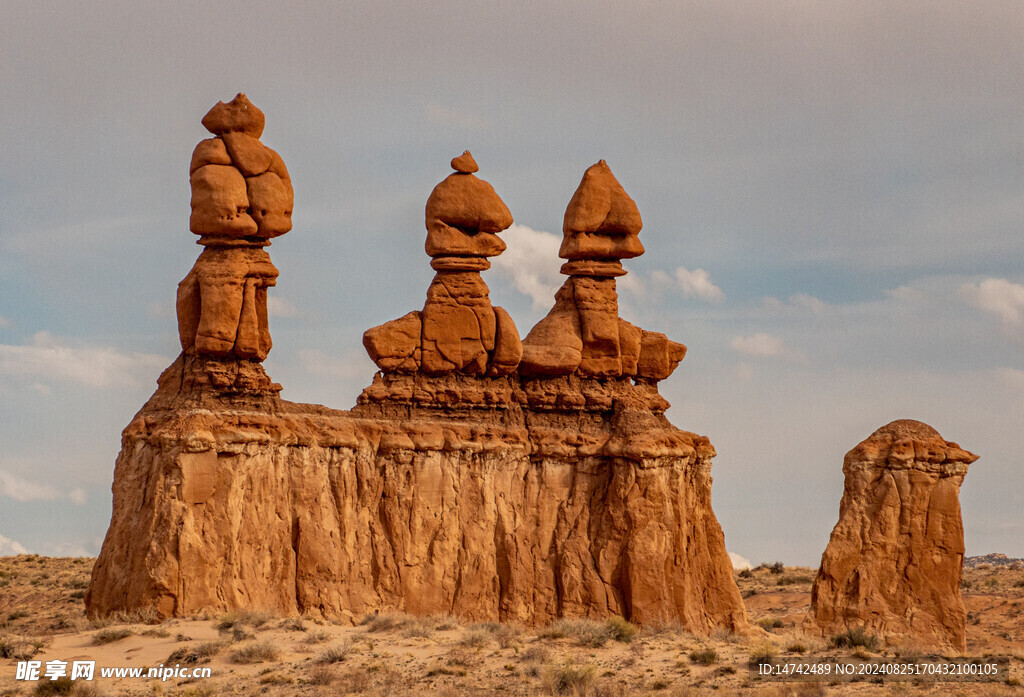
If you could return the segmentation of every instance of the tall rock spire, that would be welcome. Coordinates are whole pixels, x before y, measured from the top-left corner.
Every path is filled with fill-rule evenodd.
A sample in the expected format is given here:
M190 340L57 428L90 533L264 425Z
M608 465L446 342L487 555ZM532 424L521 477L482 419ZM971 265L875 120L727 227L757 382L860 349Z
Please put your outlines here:
M294 191L282 157L259 141L266 117L241 92L229 103L218 102L201 121L214 137L201 141L194 150L190 164L191 206L190 228L204 249L190 272L179 284L176 304L180 342L185 356L224 361L262 362L272 347L267 315L267 289L275 285L278 273L265 249L273 238L290 231Z
M467 150L450 162L454 172L436 186L427 201L425 215L427 233L425 248L436 274L427 291L427 299L423 309L365 331L363 338L364 347L383 373L425 374L437 376L455 373L499 377L512 373L518 364L522 349L517 329L505 309L491 305L488 288L478 273L491 267L487 257L499 255L506 247L497 235L512 224L513 219L508 209L489 183L474 176L479 167Z
M554 307L530 332L524 340L519 372L525 376L633 377L641 380L656 381L668 377L685 355L686 346L668 339L664 334L640 329L619 317L615 277L625 275L621 260L640 256L645 251L639 239L642 221L636 205L613 175L605 161L601 160L586 171L566 210L559 256L567 260L560 270L569 277L556 294Z

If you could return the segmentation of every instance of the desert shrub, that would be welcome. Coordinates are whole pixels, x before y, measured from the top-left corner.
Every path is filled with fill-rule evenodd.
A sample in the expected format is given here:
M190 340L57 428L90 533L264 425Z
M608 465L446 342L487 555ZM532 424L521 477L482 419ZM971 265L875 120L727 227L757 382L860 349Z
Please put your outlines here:
M255 634L247 630L241 626L236 626L230 629L232 641L237 642L241 642L255 637Z
M568 660L564 663L556 666L548 666L543 673L542 680L544 687L552 693L558 695L566 694L583 695L588 693L593 683L596 670L593 665L584 665L578 666Z
M788 575L788 574L780 577L776 582L777 587L778 586L804 584L811 584L815 580L811 577L802 575Z
M565 638L574 638L579 645L595 648L602 646L611 638L605 625L588 619L569 619L563 618L554 622L538 633L538 638L548 638L552 639Z
M337 681L338 675L334 669L326 665L316 665L308 672L308 680L310 684L320 686L327 686L332 684Z
M875 650L879 644L879 640L877 636L869 633L862 627L857 627L841 633L833 635L829 641L830 647L837 648L849 648L862 647L869 650Z
M776 575L784 573L785 567L782 561L778 561L771 564L768 568L769 572Z
M751 649L749 655L749 661L751 665L759 665L767 662L776 657L778 653L777 647L772 642L762 642Z
M235 630L243 630L245 626L250 626L254 628L259 628L264 626L268 622L273 619L273 615L268 612L262 611L231 611L220 618L214 625L216 629L221 632L227 632Z
M302 641L307 644L316 644L323 643L329 640L331 636L328 632L321 630L311 630L307 632Z
M333 664L345 661L351 651L351 643L347 642L326 649L314 662L321 664Z
M809 649L807 645L799 641L797 641L787 645L786 650L789 652L801 654L806 653Z
M45 696L54 695L71 695L74 691L76 682L66 676L61 677L56 680L45 680L37 684L36 688L33 693L35 695Z
M740 570L738 574L739 578L753 578L753 571L749 568L745 568Z
M458 644L463 647L479 650L483 648L487 644L490 639L490 634L485 630L474 630L466 633L459 639Z
M773 629L786 627L785 626L784 622L777 618L763 618L757 624L767 631L771 631Z
M261 642L243 646L231 652L230 659L232 663L245 664L258 663L266 661L275 661L279 656L279 650L273 645L268 642Z
M293 618L289 618L282 620L279 626L282 629L293 631L306 631L307 628L302 618L295 617Z
M89 618L90 624L97 629L105 628L113 624L158 624L162 621L154 609L146 607L129 610L120 610L112 612L106 615L94 615Z
M364 617L363 624L368 632L383 632L405 628L416 620L408 615L397 613L382 613L376 615Z
M606 621L605 628L609 635L613 640L626 643L630 643L637 633L637 627L622 617L618 616L613 616Z
M714 663L717 658L717 652L712 647L707 647L702 649L695 649L689 653L689 657L692 662L704 665L710 665Z
M442 616L436 616L431 618L433 621L435 631L443 631L457 629L459 626L459 622L457 618L451 615L444 615Z
M521 658L524 662L541 663L545 663L549 661L550 657L550 650L543 646L534 645L529 647L521 653Z
M174 651L164 663L176 663L193 664L203 662L208 662L212 657L216 655L225 647L225 643L221 642L204 642L191 647L182 647Z
M415 619L411 619L404 624L402 631L403 636L414 638L428 638L433 634L436 624L431 618L419 618Z
M100 631L93 635L92 640L92 645L102 645L125 639L133 634L132 630L127 628L120 628L118 629L105 629Z
M503 624L498 630L494 632L494 638L497 642L500 648L507 649L517 646L520 642L521 632L519 628L513 625Z

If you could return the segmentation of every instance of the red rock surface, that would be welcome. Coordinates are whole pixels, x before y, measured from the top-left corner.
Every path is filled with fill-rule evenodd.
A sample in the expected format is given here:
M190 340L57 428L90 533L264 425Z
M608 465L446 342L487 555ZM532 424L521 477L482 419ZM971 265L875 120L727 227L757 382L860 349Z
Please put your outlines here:
M637 622L678 621L694 632L747 631L748 624L710 498L712 445L706 438L672 427L656 385L682 357L663 336L645 332L617 318L613 278L586 275L569 279L579 289L566 313L580 341L575 362L591 368L556 374L518 375L522 346L509 314L491 304L480 272L503 247L496 235L513 220L489 184L473 177L476 165L468 151L451 162L456 172L436 187L427 204L428 247L436 272L423 309L367 331L363 343L381 370L350 412L283 401L258 362L270 344L265 318L265 286L277 276L260 245L208 245L178 297L184 352L160 377L157 390L125 430L115 470L113 517L85 599L90 615L148 607L167 617L248 607L350 620L370 611L396 609L418 614L452 613L471 619L543 623L557 617L622 615ZM211 119L217 128L256 137L237 104ZM234 150L205 144L197 173ZM624 203L613 186L610 201L619 221Z
M220 102L203 118L203 123L216 137L201 141L194 150L189 169L192 191L190 227L205 248L190 273L180 282L176 299L180 343L185 354L264 361L272 345L267 318L267 288L275 285L278 273L264 249L270 239L290 231L293 194L288 172L278 154L258 141L265 123L264 115L242 93L229 103Z
M882 427L845 455L844 464L845 486L840 508L840 518L832 533L813 586L811 612L807 626L828 636L861 626L893 643L907 643L924 647L965 649L965 612L960 592L964 553L963 528L958 496L967 468L978 457L945 440L932 427L914 420L899 420Z
M667 378L685 356L686 346L668 339L664 334L643 330L619 318L615 277L625 275L620 260L637 257L645 251L638 237L643 222L635 204L615 178L605 161L601 160L586 171L566 210L563 226L563 241L558 255L569 260L560 271L570 276L556 294L554 307L529 333L523 341L523 354L519 368L520 374L532 376L578 375L601 378L633 377L655 381Z
M454 373L499 376L511 374L518 365L522 350L518 332L511 318L502 308L491 306L488 289L479 272L491 266L485 257L499 255L506 246L496 235L513 223L512 216L491 185L473 175L479 166L468 151L452 160L453 173L435 187L426 204L427 252L433 258L431 265L437 272L427 292L427 299L423 309L366 331L362 343L381 371L442 375Z

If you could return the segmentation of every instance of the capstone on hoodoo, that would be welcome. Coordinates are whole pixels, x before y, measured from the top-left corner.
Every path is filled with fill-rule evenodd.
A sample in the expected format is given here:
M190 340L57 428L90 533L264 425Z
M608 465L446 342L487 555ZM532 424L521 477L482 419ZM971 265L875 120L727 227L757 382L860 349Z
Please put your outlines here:
M178 330L184 361L189 363L185 371L208 379L220 389L277 390L257 364L265 359L272 345L267 316L267 289L275 285L279 273L264 248L274 238L290 231L294 191L287 170L279 154L259 141L265 122L264 114L240 93L230 103L218 102L201 121L214 136L197 144L190 163L191 205L190 229L204 248L191 271L179 284L177 295Z
M425 248L436 274L429 287L423 309L366 331L362 339L367 352L381 370L387 373L423 373L434 376L451 374L504 376L514 372L522 353L522 346L515 324L503 308L491 305L488 287L479 274L491 266L487 258L500 254L507 246L497 235L512 224L513 219L507 207L490 184L474 175L479 166L467 150L450 162L454 172L435 187L427 201L425 214L427 233Z

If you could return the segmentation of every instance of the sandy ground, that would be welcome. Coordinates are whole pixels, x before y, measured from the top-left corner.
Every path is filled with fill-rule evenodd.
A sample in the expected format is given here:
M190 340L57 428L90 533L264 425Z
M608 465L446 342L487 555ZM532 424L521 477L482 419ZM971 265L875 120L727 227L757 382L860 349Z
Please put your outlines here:
M766 567L736 578L756 628L753 636L697 637L675 627L636 627L589 621L569 621L542 628L463 622L451 617L415 618L398 615L372 616L356 627L300 618L281 618L257 611L154 622L143 616L88 620L81 604L93 559L58 559L23 555L0 558L0 696L65 694L92 697L123 695L211 696L216 695L417 695L447 697L454 695L559 695L696 697L702 695L769 697L844 695L976 695L986 697L1024 695L1024 569L997 568L965 569L964 599L968 610L968 656L1011 656L1010 679L992 683L906 682L769 682L750 676L749 658L768 652L809 662L826 658L848 660L860 657L908 655L914 647L837 649L800 631L808 606L813 569L788 567L776 574ZM96 661L95 680L24 682L15 679L18 661ZM209 669L210 677L104 678L98 675L102 667Z

